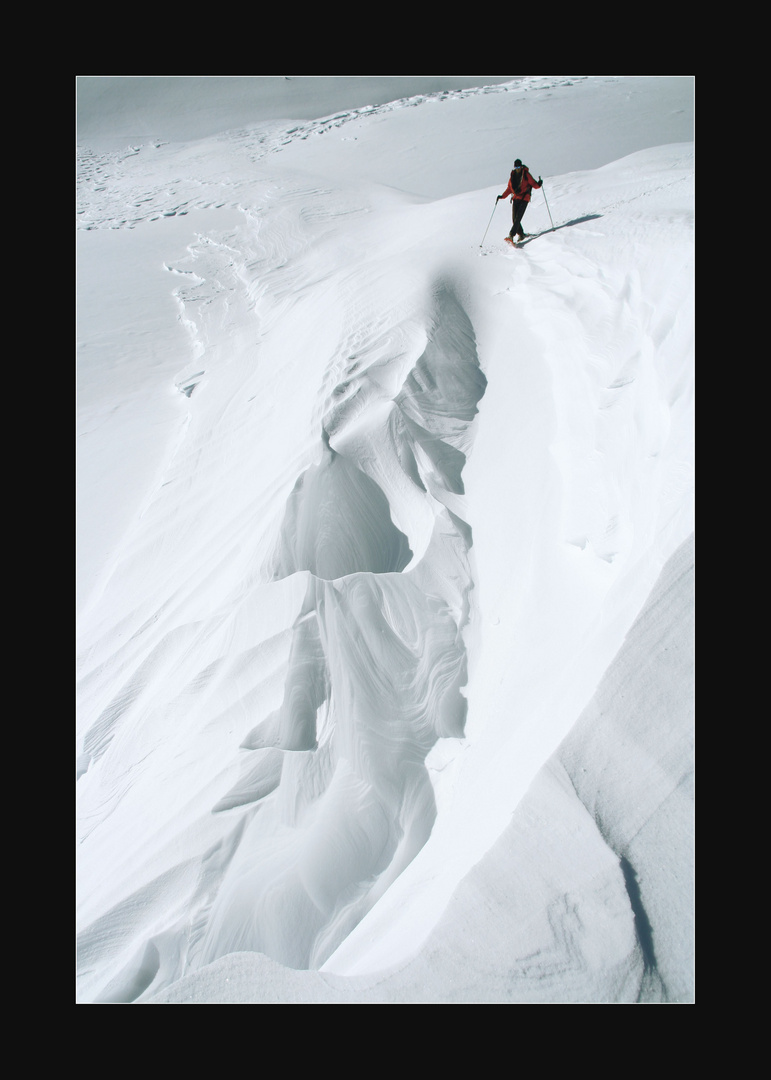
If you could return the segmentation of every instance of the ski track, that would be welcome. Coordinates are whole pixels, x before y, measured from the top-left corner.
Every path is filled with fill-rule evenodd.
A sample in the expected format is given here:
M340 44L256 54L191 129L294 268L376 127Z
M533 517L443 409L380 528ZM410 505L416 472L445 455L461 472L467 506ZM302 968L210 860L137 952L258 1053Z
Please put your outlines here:
M77 227L85 230L135 228L144 223L165 217L184 216L195 210L231 208L240 209L244 203L241 192L248 190L246 204L253 205L254 164L281 154L283 149L295 142L319 137L365 117L376 117L398 110L429 106L435 101L458 100L479 95L502 94L522 95L532 91L572 85L584 81L586 77L526 77L513 82L401 99L381 105L341 111L323 118L286 126L277 122L225 132L216 140L221 144L222 158L232 163L232 175L223 181L221 165L216 168L191 145L183 154L188 167L183 175L180 169L179 147L172 145L169 166L173 175L148 188L145 181L149 155L161 175L165 172L168 144L156 139L145 143L131 144L119 151L100 153L84 145L78 147L77 180ZM143 177L138 187L135 175Z

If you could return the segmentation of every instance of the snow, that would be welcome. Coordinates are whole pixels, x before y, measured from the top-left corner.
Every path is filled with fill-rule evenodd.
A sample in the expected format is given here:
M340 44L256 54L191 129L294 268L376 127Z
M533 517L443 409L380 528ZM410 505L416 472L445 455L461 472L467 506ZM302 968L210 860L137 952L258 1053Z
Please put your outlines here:
M690 1003L693 999L694 84L692 76L94 77L78 79L76 924L78 1003ZM534 239L509 248L510 204L496 204L516 156L544 179L522 221Z

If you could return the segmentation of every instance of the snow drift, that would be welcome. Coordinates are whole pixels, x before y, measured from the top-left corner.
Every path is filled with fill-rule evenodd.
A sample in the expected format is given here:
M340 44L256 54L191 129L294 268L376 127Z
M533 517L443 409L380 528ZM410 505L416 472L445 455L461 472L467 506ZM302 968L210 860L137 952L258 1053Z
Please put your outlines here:
M693 219L692 88L688 79L585 78L518 81L411 98L293 123L273 121L180 143L151 138L117 150L83 142L79 186L79 344L78 999L83 1002L244 1001L683 1001L692 999L692 893L691 536L693 529ZM504 249L505 208L493 209L515 155L543 174L555 227L536 194L524 224L538 236L518 250ZM453 169L449 146L485 125L487 154ZM590 132L566 170L576 114ZM675 857L678 875L657 871Z

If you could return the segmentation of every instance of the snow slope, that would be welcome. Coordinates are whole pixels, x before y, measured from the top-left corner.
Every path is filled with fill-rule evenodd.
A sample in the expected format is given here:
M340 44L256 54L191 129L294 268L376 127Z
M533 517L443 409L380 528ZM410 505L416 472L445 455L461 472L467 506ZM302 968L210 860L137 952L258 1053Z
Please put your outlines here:
M345 1001L691 1001L692 852L693 212L692 80L681 77L557 77L466 87L287 122L270 118L195 139L173 140L174 113L153 116L159 134L114 149L91 103L81 132L78 219L78 1000L84 1002ZM509 207L495 204L516 155L545 179L524 220L537 237L515 251L503 245Z

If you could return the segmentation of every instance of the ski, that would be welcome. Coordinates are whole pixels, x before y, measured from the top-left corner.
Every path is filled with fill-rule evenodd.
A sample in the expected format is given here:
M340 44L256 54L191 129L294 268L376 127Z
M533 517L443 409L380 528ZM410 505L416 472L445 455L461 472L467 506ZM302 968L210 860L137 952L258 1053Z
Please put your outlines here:
M524 246L528 242L554 230L551 227L532 234L525 234L522 238L515 241L508 236L504 238L507 243L516 248Z

